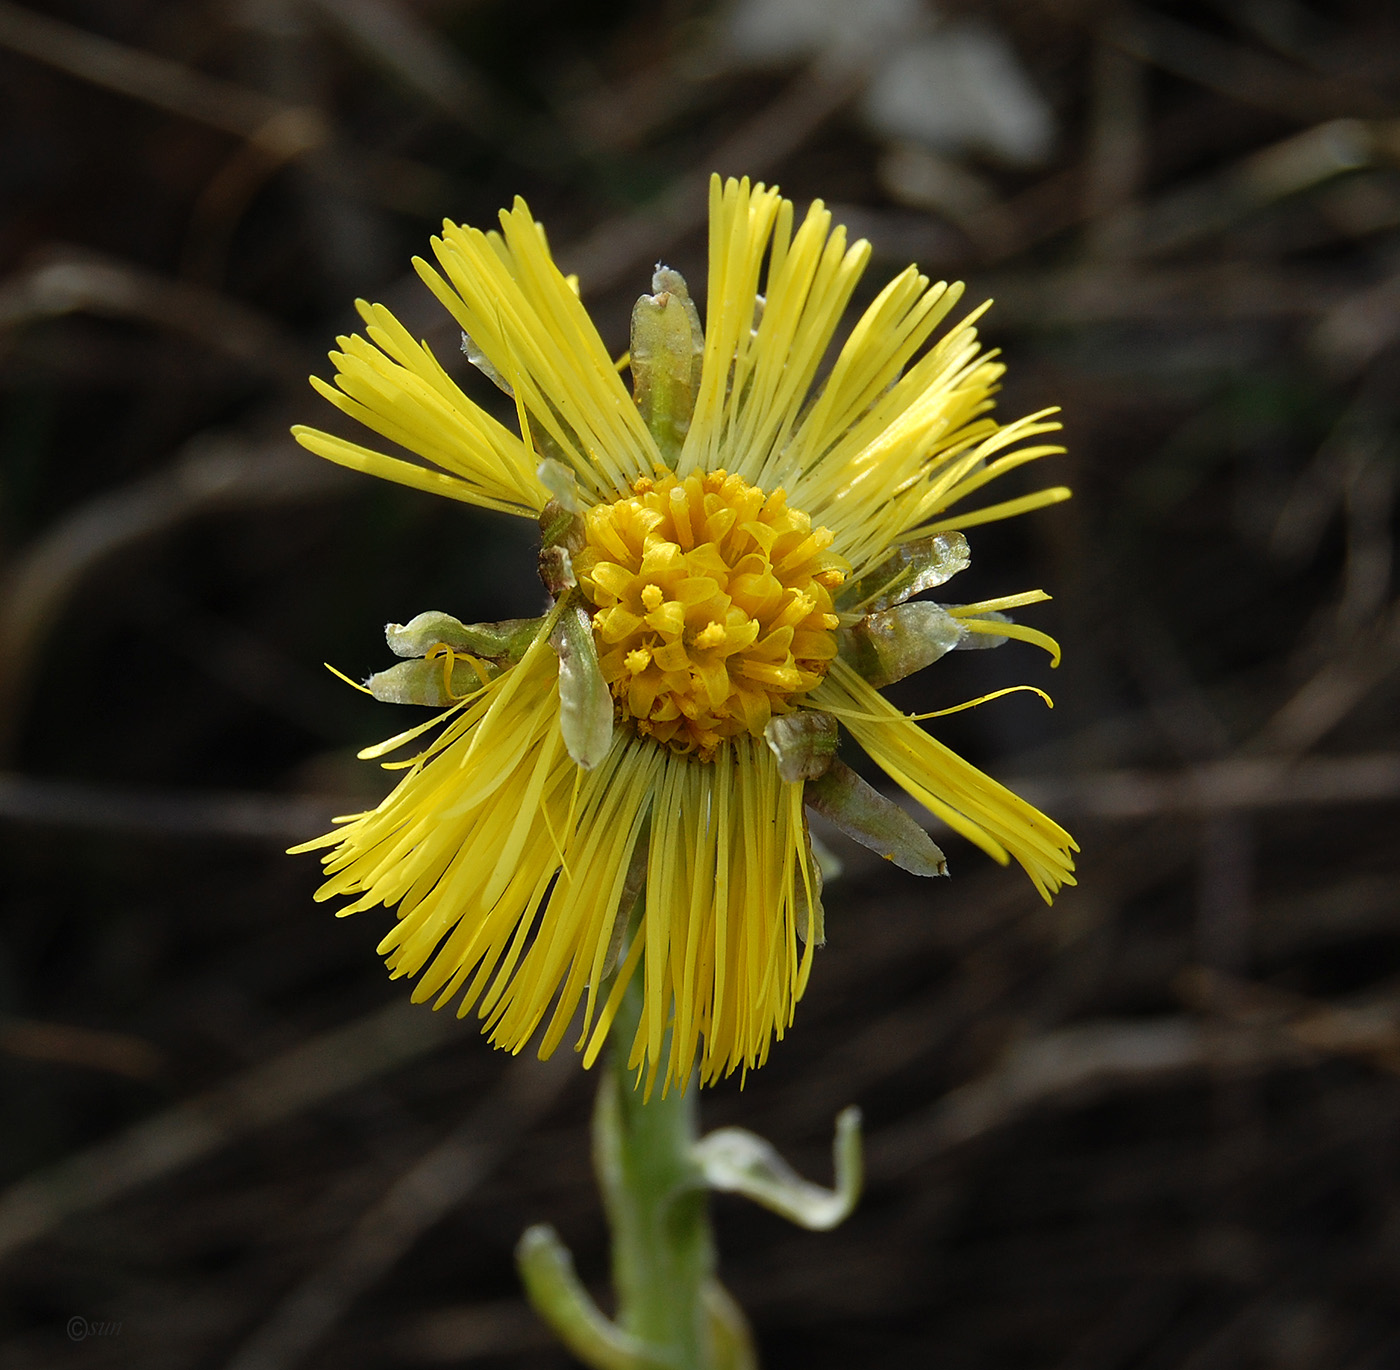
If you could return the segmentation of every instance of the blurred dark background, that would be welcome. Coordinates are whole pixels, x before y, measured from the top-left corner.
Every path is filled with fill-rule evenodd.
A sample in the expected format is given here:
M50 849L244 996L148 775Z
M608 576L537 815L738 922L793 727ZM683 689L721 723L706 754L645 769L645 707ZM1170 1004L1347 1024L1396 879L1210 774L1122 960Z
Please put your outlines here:
M774 180L800 205L819 195L875 247L864 299L910 260L998 300L982 331L1010 362L1002 415L1063 404L1070 452L1036 473L1075 486L1072 504L975 532L964 600L1042 585L1057 596L1034 617L1067 647L1058 673L1027 647L949 658L899 697L926 710L1024 679L1054 692L1054 713L1022 694L938 723L939 734L1072 827L1082 844L1081 884L1047 910L1022 878L947 837L953 880L930 887L843 846L847 876L828 890L828 937L793 1032L756 1076L706 1093L706 1121L752 1126L825 1181L832 1115L849 1101L866 1108L871 1181L860 1212L835 1235L809 1235L731 1199L716 1202L727 1282L753 1317L766 1365L1035 1370L1383 1370L1400 1365L1400 738L1400 613L1393 572L1400 361L1400 11L1388 0L1211 0L1133 5L1096 0L743 0L609 0L0 0L0 1179L0 1367L565 1367L519 1296L509 1253L527 1222L554 1221L599 1289L606 1255L585 1141L591 1083L568 1054L548 1066L491 1052L470 1025L409 1007L372 952L387 914L337 922L311 901L318 867L280 852L389 784L353 752L415 720L340 685L321 661L359 678L386 664L380 625L435 607L475 620L537 611L531 528L338 471L295 448L286 425L333 417L305 384L362 295L388 303L460 371L454 332L407 266L444 216L482 225L523 192L619 353L631 304L662 257L704 291L704 183L711 169Z

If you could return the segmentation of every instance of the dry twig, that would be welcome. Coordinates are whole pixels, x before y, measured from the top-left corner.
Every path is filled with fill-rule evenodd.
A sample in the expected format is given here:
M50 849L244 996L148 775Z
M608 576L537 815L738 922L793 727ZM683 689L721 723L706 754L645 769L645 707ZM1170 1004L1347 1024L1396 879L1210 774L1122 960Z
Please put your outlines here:
M121 44L5 0L0 0L0 45L74 77L260 144L279 156L298 156L324 145L331 134L328 125L316 109L288 105L258 91L200 73L180 63Z
M230 1360L228 1370L289 1370L306 1358L360 1295L383 1277L427 1230L467 1196L579 1076L576 1060L566 1051L543 1063L527 1055L509 1064L495 1088L484 1097L460 1126L405 1171L358 1221L326 1262L295 1287Z
M308 358L270 319L225 295L89 252L52 248L44 261L0 283L0 330L19 330L41 321L81 312L148 323L195 341L253 371L284 381L300 380L307 370Z
M119 1136L70 1157L11 1186L0 1195L0 1258L51 1232L71 1217L116 1201L135 1190L208 1157L239 1138L309 1110L328 1099L391 1072L463 1034L457 1020L396 998L391 1004L349 1024L318 1035L221 1085L141 1122Z
M234 509L247 509L321 497L347 484L338 468L304 459L288 437L261 447L231 436L193 441L171 467L81 505L21 552L0 581L0 753L18 724L36 654L74 589L93 568L114 554L202 514Z

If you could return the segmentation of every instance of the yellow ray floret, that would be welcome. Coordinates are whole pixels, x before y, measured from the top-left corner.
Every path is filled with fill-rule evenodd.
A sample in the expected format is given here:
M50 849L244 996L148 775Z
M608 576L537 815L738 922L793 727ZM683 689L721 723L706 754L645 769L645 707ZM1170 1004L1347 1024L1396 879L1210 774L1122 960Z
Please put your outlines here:
M300 426L292 430L300 442L318 455L402 483L429 489L504 512L536 515L548 497L535 472L538 460L524 442L468 398L445 372L425 343L416 343L386 308L357 302L370 338L343 337L331 358L337 369L335 388L313 376L312 385L335 406L374 431L440 467L446 477Z
M1046 901L1065 884L1074 884L1072 852L1079 850L1070 835L1034 807L956 755L908 719L839 659L814 697L814 703L832 710L876 763L911 796L954 829L1003 864L1012 856L1021 864Z
M760 1064L790 1023L810 967L815 880L805 845L801 786L780 781L772 754L761 740L739 738L706 767L619 728L604 762L582 775L559 742L557 677L543 636L525 659L447 715L442 734L417 759L382 805L299 850L332 846L318 900L351 898L343 915L378 905L397 906L398 922L379 945L394 976L417 976L413 999L458 1004L459 1017L475 1010L495 1044L517 1052L544 1023L540 1052L547 1056L576 1021L579 1046L596 1056L627 980L642 967L649 1009L630 1048L636 1063L664 1067L663 1084L683 1087L699 1060L708 1079ZM605 1004L598 997L629 910L620 902L628 864L650 816L647 912Z
M496 370L512 386L528 415L528 421L571 466L585 491L613 490L652 470L657 458L656 447L581 301L551 258L542 229L519 198L512 210L500 213L501 234L488 234L448 222L432 245L443 275L419 258L413 262L420 275Z

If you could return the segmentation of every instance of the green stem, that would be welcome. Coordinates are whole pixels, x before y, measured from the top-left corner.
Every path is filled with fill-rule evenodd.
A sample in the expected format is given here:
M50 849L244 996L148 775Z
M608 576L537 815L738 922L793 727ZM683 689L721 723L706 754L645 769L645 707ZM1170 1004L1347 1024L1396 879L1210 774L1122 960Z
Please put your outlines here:
M679 1370L712 1370L715 1362L708 1289L715 1273L715 1250L709 1222L707 1188L693 1153L698 1134L697 1082L684 1092L654 1089L648 1101L627 1067L627 1054L643 1009L640 976L629 987L611 1033L607 1073L601 1081L594 1116L594 1162L612 1230L614 1284L619 1302L619 1329L652 1347L659 1358Z

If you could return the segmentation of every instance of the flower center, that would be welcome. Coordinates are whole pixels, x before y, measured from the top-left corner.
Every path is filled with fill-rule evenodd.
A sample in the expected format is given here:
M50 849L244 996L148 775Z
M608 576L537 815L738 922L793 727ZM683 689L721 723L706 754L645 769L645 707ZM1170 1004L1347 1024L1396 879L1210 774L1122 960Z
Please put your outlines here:
M602 670L622 717L631 718L638 732L708 761L721 741L745 731L760 736L772 715L790 712L794 699L818 685L836 651L831 594L850 568L828 549L834 535L788 505L782 488L770 494L720 469L679 479L671 473L634 482L632 496L590 508L585 518L586 545L573 562L582 591L596 608L592 622Z

